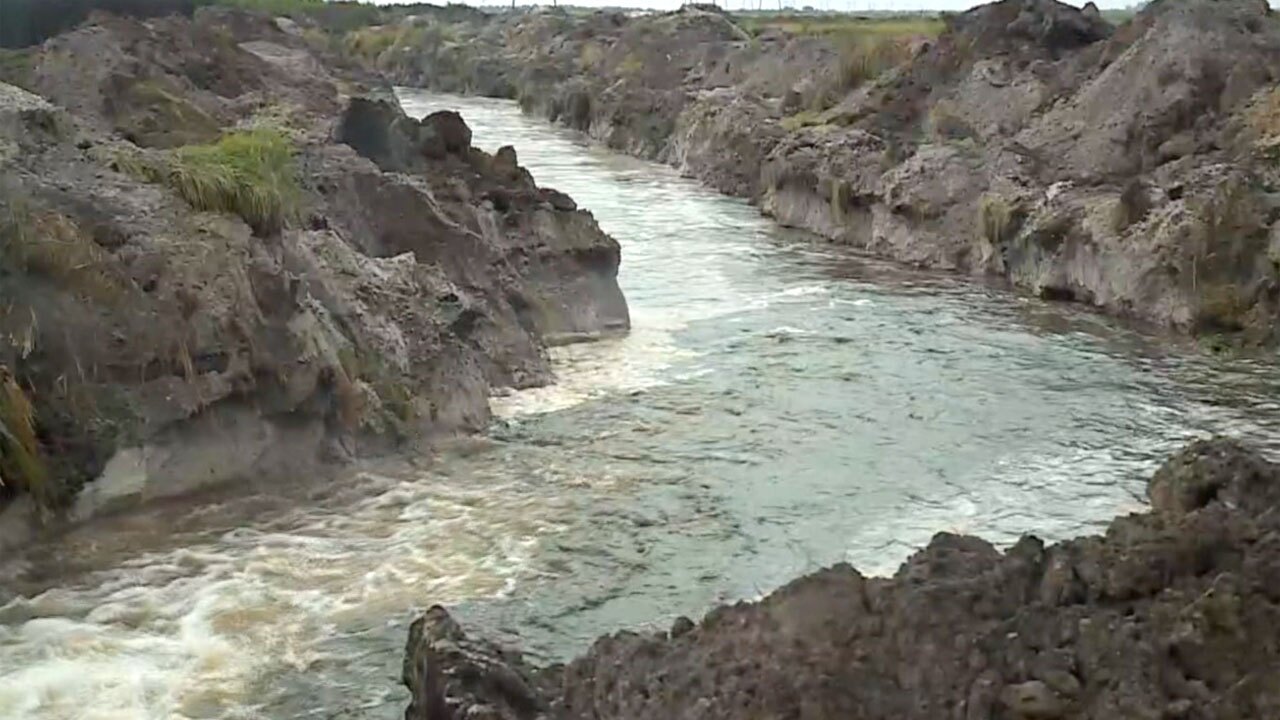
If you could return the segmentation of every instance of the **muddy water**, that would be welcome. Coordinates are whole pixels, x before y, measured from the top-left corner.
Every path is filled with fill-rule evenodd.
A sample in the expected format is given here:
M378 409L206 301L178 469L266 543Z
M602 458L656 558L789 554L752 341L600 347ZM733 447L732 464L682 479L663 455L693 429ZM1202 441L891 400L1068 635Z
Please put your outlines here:
M667 623L677 614L698 615L714 602L756 596L801 572L842 559L883 574L939 529L972 532L1004 544L1031 530L1050 540L1089 531L1115 514L1140 508L1144 476L1164 454L1190 436L1227 431L1280 449L1279 369L1268 358L1216 357L1137 333L1068 306L1052 305L945 277L906 272L787 234L739 202L714 195L660 167L612 155L518 114L510 103L406 93L406 106L419 115L443 106L461 109L482 148L512 143L540 182L568 191L620 240L636 332L624 339L557 350L558 386L494 400L502 418L489 438L462 443L433 458L410 458L364 467L337 482L239 488L96 523L54 543L0 563L0 718L395 718L403 711L398 675L406 626L414 611L436 601L456 606L467 623L551 659L576 652L601 631Z

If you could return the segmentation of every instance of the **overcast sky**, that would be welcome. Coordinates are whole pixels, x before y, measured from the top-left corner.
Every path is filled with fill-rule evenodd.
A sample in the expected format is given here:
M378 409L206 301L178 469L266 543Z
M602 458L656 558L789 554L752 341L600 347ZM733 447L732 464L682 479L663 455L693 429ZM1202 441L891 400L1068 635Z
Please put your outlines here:
M970 0L782 0L784 7L801 7L808 5L821 9L844 10L963 10L978 4ZM565 0L566 4L582 6L620 6L674 9L683 4L682 0ZM748 4L755 8L758 1L763 1L766 8L777 8L779 0L727 0L729 8L741 8ZM1134 4L1135 0L1094 0L1100 8L1121 8ZM510 5L510 0L468 0L467 4L478 5ZM373 0L381 4L394 4L392 0ZM529 4L529 0L515 0L519 6ZM1071 2L1081 6L1084 2ZM435 0L442 4L447 0ZM720 4L724 5L726 0L721 0Z

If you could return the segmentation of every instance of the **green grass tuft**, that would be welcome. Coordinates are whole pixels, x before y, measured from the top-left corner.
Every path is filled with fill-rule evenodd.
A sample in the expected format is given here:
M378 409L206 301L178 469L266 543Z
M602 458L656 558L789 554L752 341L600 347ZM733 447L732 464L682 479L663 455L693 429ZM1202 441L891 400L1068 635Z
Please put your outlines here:
M276 234L297 215L301 196L291 143L285 134L277 130L261 128L227 134L214 144L187 146L171 151L163 161L153 163L116 160L122 170L149 180L167 184L197 210L232 213L240 216L260 235Z

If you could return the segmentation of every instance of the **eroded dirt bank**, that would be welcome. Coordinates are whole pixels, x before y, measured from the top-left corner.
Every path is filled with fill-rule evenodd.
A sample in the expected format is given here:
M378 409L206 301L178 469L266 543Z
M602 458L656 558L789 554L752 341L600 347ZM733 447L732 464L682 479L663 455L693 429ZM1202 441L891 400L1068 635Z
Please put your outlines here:
M599 639L587 654L563 667L532 668L517 653L468 636L443 607L433 607L411 628L403 676L414 697L406 719L498 718L833 718L938 720L1203 719L1255 720L1280 716L1280 513L1280 469L1230 440L1195 441L1166 462L1148 482L1152 512L1115 519L1102 537L1088 537L1048 546L1028 536L1003 553L978 538L940 533L890 578L867 578L843 564L794 581L760 601L716 608L699 623L681 618L666 634L623 633Z
M493 15L443 10L372 31L349 46L401 83L518 99L527 110L586 132L615 149L672 164L725 192L748 197L778 221L908 263L1000 278L1047 298L1085 302L1108 312L1195 333L1226 334L1245 342L1273 342L1277 318L1276 89L1280 71L1280 20L1260 1L1157 0L1124 25L1112 26L1091 5L1082 10L1050 0L1005 0L950 17L938 37L904 35L887 42L858 39L843 47L831 36L769 28L753 34L732 17L703 6L637 18L608 12L582 17L549 11Z
M383 81L307 40L290 21L211 7L191 20L176 16L143 21L103 15L26 53L22 88L0 83L0 226L5 267L0 276L0 361L4 382L0 543L21 541L44 519L52 524L226 480L300 477L357 455L485 427L491 390L550 382L544 346L627 329L628 312L616 279L621 250L570 197L536 184L509 146L491 155L470 146L470 130L456 113L439 112L421 122L406 117Z

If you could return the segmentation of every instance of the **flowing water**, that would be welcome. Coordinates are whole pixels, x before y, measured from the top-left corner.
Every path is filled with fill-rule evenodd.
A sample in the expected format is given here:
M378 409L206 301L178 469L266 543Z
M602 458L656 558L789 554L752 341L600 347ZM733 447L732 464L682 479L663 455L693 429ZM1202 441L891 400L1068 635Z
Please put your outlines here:
M0 718L396 718L406 702L397 680L406 628L414 612L435 601L455 607L469 626L553 660L580 651L598 633L625 627L665 626L676 614L699 615L715 602L754 597L807 570L845 559L870 573L885 573L940 529L976 533L1002 545L1029 531L1051 540L1094 530L1112 516L1140 508L1145 477L1165 454L1191 436L1226 431L1280 450L1279 368L1268 358L1216 357L1132 331L1071 306L1053 305L945 276L902 271L781 230L743 203L710 192L662 167L614 155L519 114L511 103L409 93L405 106L418 115L443 107L460 108L485 149L512 143L540 183L567 191L624 245L623 283L633 310L634 332L626 338L556 350L559 385L494 400L501 418L489 437L461 443L438 456L369 465L338 482L230 489L98 522L0 565Z

